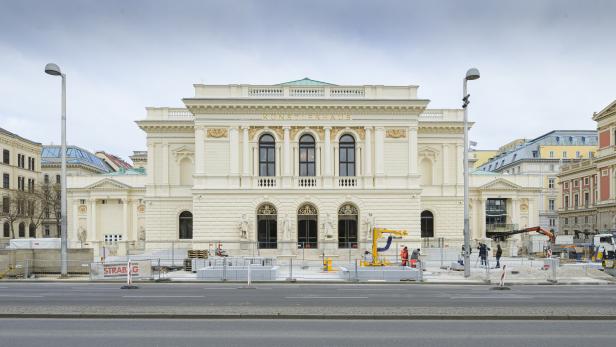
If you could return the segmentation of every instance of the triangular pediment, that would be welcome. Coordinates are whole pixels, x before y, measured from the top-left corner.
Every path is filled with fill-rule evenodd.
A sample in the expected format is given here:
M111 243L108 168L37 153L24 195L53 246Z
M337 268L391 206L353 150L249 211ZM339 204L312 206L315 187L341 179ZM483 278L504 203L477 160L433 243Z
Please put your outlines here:
M602 110L598 112L593 115L593 119L594 121L598 121L600 119L613 114L616 113L616 100L615 100L607 106Z
M438 157L439 153L439 151L430 147L420 147L418 151L420 157L425 157L434 158Z
M523 189L523 187L512 182L502 178L499 178L495 180L487 183L479 187L480 190L518 190Z
M105 178L86 187L86 189L93 190L108 190L127 189L131 189L131 186L127 185L123 183L110 178Z

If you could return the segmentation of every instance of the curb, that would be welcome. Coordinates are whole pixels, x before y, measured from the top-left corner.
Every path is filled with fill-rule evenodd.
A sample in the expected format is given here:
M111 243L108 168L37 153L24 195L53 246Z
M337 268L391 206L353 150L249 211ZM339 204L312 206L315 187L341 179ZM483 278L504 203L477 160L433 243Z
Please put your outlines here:
M230 314L220 315L190 314L172 314L168 315L164 314L0 314L0 319L118 319L170 319L181 320L194 319L217 320L240 319L260 320L267 319L296 320L308 320L312 319L325 320L525 320L550 320L554 321L573 320L598 321L616 321L616 315L606 316L546 315L442 315L309 315L303 314L299 315L279 314Z

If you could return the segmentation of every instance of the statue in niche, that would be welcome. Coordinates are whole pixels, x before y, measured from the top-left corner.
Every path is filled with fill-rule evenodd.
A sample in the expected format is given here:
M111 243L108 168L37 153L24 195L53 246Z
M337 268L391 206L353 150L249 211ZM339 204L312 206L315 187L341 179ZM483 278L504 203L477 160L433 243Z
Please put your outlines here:
M330 214L328 212L323 223L323 229L325 232L325 238L329 239L333 237L333 222Z
M141 227L140 225L138 235L138 240L141 241L145 241L145 229L142 225Z
M79 227L78 234L77 236L81 244L85 243L87 239L87 230L82 226L83 227Z
M374 217L371 212L364 218L364 223L366 226L366 233L367 237L366 238L367 240L371 240L372 238L372 230L375 226L375 221Z
M283 222L283 241L290 241L290 237L291 223L290 219L288 215L289 214L285 214Z
M248 232L249 224L247 219L246 214L242 214L242 217L240 222L239 223L240 236L242 240L247 240L248 238Z

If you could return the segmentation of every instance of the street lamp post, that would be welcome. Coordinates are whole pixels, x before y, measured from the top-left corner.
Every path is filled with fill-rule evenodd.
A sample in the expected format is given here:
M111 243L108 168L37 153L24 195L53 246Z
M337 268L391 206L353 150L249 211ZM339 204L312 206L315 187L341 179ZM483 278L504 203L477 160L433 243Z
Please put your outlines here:
M66 75L62 73L58 65L50 63L45 66L45 72L50 75L57 76L61 76L62 80L61 114L61 197L61 267L61 277L67 277L68 269L67 240L67 197L66 174Z
M468 155L469 148L468 131L468 107L470 95L467 92L467 81L479 79L480 74L477 68L471 68L466 72L466 76L463 80L463 98L464 120L464 149L463 153L464 181L464 275L466 278L470 277L470 239L468 202L469 188L469 178Z

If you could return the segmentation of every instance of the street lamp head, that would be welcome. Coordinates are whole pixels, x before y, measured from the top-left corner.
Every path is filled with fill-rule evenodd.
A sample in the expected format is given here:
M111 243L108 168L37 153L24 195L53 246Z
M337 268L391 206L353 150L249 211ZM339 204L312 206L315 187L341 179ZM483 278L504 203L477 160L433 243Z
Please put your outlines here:
M57 76L63 75L58 65L54 63L47 63L45 67L45 72L50 75Z
M470 68L466 73L466 75L465 79L468 80L475 80L480 78L480 74L478 69L474 68Z

